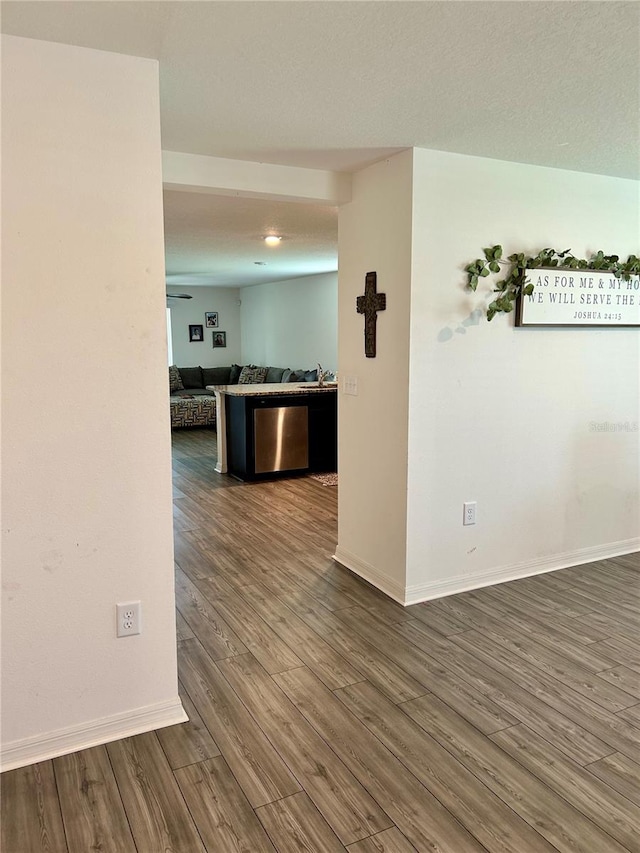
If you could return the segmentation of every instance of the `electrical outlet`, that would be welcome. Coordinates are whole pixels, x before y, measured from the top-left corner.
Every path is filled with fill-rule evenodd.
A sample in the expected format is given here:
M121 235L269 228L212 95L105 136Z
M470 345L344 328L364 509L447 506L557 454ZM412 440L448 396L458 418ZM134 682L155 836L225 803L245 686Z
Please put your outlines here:
M350 395L357 396L358 392L357 381L357 377L351 376L345 376L343 382L343 390L345 395Z
M477 504L474 500L473 502L465 502L463 505L464 509L463 520L463 525L472 525L476 524L476 516Z
M133 635L137 635L141 633L141 602L135 601L116 605L117 625L117 637L124 637Z

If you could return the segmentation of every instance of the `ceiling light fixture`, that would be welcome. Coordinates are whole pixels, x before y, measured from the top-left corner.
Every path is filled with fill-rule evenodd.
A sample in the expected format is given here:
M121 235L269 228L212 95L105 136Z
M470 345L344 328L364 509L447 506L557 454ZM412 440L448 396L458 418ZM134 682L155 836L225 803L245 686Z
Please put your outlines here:
M265 243L269 246L274 246L278 245L281 241L282 237L275 235L268 235L264 237Z
M254 264L257 265L267 265L267 262L261 261L255 261Z

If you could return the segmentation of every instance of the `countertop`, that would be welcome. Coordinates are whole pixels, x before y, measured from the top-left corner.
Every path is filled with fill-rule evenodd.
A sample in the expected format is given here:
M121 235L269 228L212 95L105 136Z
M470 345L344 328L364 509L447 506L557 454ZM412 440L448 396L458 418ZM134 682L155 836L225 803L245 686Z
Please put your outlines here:
M302 383L271 383L236 385L224 385L206 386L206 390L234 396L283 396L311 394L333 392L337 392L337 382L326 382L320 387L317 382L304 382Z

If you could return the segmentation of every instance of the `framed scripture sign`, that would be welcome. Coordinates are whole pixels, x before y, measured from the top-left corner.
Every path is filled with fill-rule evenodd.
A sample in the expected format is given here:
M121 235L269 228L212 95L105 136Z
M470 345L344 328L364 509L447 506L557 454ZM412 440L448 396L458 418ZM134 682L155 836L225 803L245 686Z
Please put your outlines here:
M601 326L640 327L640 276L634 276L628 281L616 277L612 272L596 270L566 270L555 268L538 268L527 271L527 282L533 284L534 290L530 296L520 296L516 305L516 326Z

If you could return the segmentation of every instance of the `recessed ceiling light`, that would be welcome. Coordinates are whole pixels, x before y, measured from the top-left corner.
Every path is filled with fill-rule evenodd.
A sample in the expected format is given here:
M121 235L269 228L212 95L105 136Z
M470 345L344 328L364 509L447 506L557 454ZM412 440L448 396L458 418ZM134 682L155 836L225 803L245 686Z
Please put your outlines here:
M276 246L281 242L282 238L276 235L268 235L264 237L265 243L270 246Z

